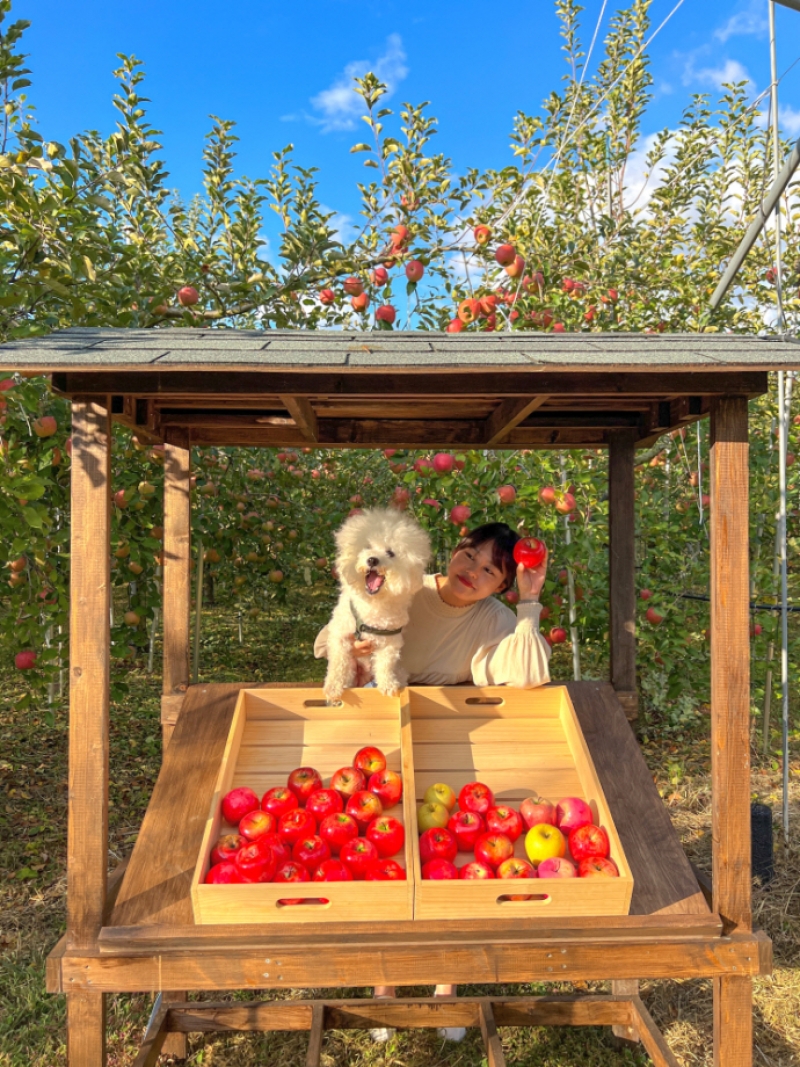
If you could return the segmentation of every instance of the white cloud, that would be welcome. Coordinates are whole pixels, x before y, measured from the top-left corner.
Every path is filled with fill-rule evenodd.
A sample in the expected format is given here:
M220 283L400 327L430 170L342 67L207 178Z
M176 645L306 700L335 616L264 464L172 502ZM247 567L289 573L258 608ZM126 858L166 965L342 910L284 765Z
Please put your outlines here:
M625 178L624 203L626 208L632 210L637 214L642 213L647 214L646 208L652 196L663 182L665 171L674 161L676 144L674 136L670 137L666 144L666 149L663 159L652 171L649 169L647 157L655 146L660 135L655 133L645 137L638 147L629 155L625 170Z
M779 105L779 110L780 126L784 135L794 138L800 137L800 111L788 105Z
M730 58L725 59L717 66L697 69L694 64L694 58L689 58L684 71L683 81L685 85L696 82L716 88L724 84L732 82L751 81L750 76L746 68L737 60Z
M310 99L314 114L284 116L284 121L292 121L301 117L318 126L323 133L354 129L364 109L364 101L355 91L354 79L371 72L387 85L389 97L407 75L406 55L400 34L391 34L387 39L385 53L374 61L358 60L348 63L330 86Z
M768 20L764 0L750 0L749 5L744 9L731 16L724 24L714 31L714 37L725 44L731 36L759 36L764 34L768 27Z
M328 223L334 232L334 239L339 240L341 243L346 245L355 239L358 233L358 227L354 224L352 215L334 211L332 217ZM322 212L327 213L333 210L324 205L320 205Z

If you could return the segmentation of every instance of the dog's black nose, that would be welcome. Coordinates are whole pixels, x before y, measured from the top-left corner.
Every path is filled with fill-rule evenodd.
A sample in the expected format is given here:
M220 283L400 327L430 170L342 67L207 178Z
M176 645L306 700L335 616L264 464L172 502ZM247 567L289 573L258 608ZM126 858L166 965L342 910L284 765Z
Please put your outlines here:
M367 558L367 564L371 569L377 566L379 562L378 558L374 557Z

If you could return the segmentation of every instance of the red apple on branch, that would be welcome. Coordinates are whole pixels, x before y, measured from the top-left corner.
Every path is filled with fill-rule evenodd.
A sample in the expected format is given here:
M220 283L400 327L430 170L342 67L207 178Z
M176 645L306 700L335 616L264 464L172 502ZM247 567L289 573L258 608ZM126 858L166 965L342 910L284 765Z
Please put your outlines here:
M482 224L478 224L473 231L474 238L477 244L482 246L488 243L491 238L492 232L489 226Z
M37 654L34 650L25 650L15 654L15 667L19 670L29 670L36 666Z
M502 485L497 490L497 495L500 503L505 505L514 503L517 495L515 487L511 485Z
M352 297L360 296L364 291L364 286L362 280L356 276L351 276L346 278L343 284L344 293Z
M177 296L178 301L181 306L187 307L195 305L199 302L199 295L197 290L191 286L184 286L178 291Z
M336 301L335 292L331 289L327 288L320 291L319 296L320 303L327 307L331 305Z
M504 267L514 262L516 255L516 251L513 245L507 243L499 245L495 252L495 259L497 263Z
M471 515L471 509L466 505L457 505L450 509L449 518L452 523L459 526L467 522Z
M423 277L425 268L423 263L418 260L410 260L405 267L406 278L411 282L417 283Z
M445 328L445 332L450 333L459 333L463 331L464 325L460 318L454 318L449 322Z
M394 323L396 316L396 309L391 305L388 304L380 306L376 311L375 316L377 322L385 322L390 325Z
M454 469L455 463L455 457L449 453L438 453L433 456L432 464L434 470L438 473L450 473Z
M458 306L457 315L458 320L465 325L468 325L475 321L481 314L481 308L480 301L470 298L462 301Z

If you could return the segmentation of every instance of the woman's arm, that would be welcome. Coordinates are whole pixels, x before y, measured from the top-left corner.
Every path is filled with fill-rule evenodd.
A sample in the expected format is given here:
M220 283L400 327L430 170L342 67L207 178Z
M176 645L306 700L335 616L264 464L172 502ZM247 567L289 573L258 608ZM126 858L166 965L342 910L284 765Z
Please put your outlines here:
M472 661L473 682L477 685L506 685L524 689L537 687L550 681L549 664L551 649L539 631L539 620L541 605L536 601L525 601L518 604L516 626L501 625L493 636L474 654Z

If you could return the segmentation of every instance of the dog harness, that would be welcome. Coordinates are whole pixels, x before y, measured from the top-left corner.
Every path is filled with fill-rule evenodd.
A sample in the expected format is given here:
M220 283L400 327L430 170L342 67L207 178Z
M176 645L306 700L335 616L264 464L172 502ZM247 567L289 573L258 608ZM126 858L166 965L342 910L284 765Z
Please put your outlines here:
M356 609L352 601L350 601L351 612L356 624L355 632L358 637L365 633L382 636L388 636L401 634L403 627L391 630L375 628L363 622L358 614Z

